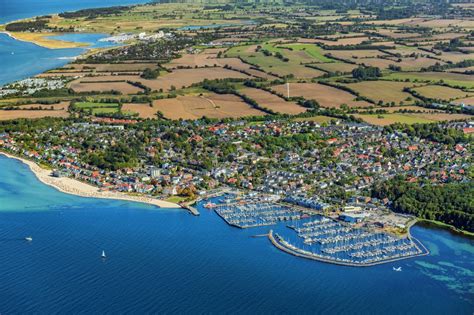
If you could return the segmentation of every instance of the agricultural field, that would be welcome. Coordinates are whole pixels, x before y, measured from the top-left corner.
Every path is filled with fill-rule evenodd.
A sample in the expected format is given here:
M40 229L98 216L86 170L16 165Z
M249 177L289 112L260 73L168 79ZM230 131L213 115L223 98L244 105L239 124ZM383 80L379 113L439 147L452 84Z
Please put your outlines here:
M239 46L231 48L225 53L226 57L242 58L246 62L257 67L262 70L270 74L280 76L285 76L292 75L298 78L310 78L322 76L324 72L304 66L302 63L316 62L319 60L312 57L302 50L298 51L292 51L288 49L278 48L279 44L276 44L277 46L266 44L259 50L257 45L243 46ZM278 58L275 55L267 56L261 51L265 49L273 54L279 53L288 59L288 62Z
M319 62L333 62L333 60L326 57L324 55L326 52L318 46L309 44L293 43L289 44L276 45L276 48L270 48L267 46L263 46L273 52L278 51L288 58L298 60L302 62L312 62L310 63ZM285 50L286 48L289 52Z
M157 68L157 63L129 62L127 63L121 63L99 64L73 64L69 67L72 71L99 72L140 72L146 69L146 68L155 69ZM67 67L60 71L66 72Z
M464 74L470 74L465 72L468 72L473 73L474 71L474 66L470 66L472 67L458 68L452 68L447 70L447 72L452 72Z
M412 106L408 105L410 106L397 106L383 107L382 109L390 113L398 112L403 111L407 111L419 113L423 112L424 113L432 113L443 112L443 111L435 109L422 107L420 106ZM358 112L361 113L361 111Z
M444 62L434 59L423 57L404 57L399 59L395 57L386 57L382 58L372 57L367 58L350 58L349 60L361 65L377 67L381 69L388 69L392 65L400 67L402 71L417 71L424 68L437 64L445 64Z
M80 27L86 32L94 32L107 33L111 34L117 32L137 32L137 25L139 25L138 31L154 31L158 28L177 28L191 25L196 26L214 24L222 24L226 25L231 24L240 25L245 21L237 19L227 20L220 19L218 14L210 21L208 16L198 16L194 12L201 10L202 6L193 4L189 4L185 7L181 4L154 4L150 5L133 7L129 9L113 15L99 16L93 19L87 19L86 17L72 18L64 18L54 15L48 24L54 27L60 27L64 28L75 27ZM176 10L180 11L180 18L176 17Z
M26 110L40 110L61 111L67 111L67 110L69 106L69 102L64 101L54 104L43 104L37 103L21 105L15 105L16 110L17 109Z
M465 98L459 99L453 102L454 103L459 104L470 105L474 105L474 97L467 97L469 98Z
M372 100L377 103L382 102L386 104L388 103L403 104L407 105L413 103L413 96L409 93L402 91L406 87L410 87L414 84L404 82L384 81L379 80L377 81L364 81L355 83L345 84L346 86L360 94L360 95Z
M329 46L340 46L357 45L369 40L369 37L365 36L360 36L362 37L349 37L339 38L335 40L316 40L316 42Z
M338 72L343 73L350 73L353 69L357 68L357 65L341 62L333 62L329 63L317 63L311 64L311 65L316 67L321 70L334 73Z
M179 58L173 60L168 63L163 64L164 67L168 69L173 69L185 67L193 67L191 68L197 67L214 66L219 64L216 59L219 52L225 51L225 49L206 49L195 53L185 53Z
M414 124L417 123L432 123L441 121L462 120L470 119L473 117L469 115L458 114L438 113L392 113L388 114L357 114L353 116L363 119L366 122L375 125L384 126L396 123Z
M432 28L443 28L454 27L454 26L462 28L474 28L474 21L457 19L448 19L426 18L415 17L413 18L406 18L390 20L384 20L368 21L367 24L380 25L389 25L400 26L404 25L409 26L418 26Z
M382 56L389 57L391 56L378 50L330 50L326 52L335 57L347 60L351 60L353 62L358 62L358 59L365 58L374 58Z
M195 54L184 54L179 58L173 60L163 65L166 69L172 70L182 68L216 67L229 67L234 70L243 71L255 77L274 80L279 78L258 70L253 66L243 62L238 58L218 58L218 52L225 49L207 49Z
M78 80L72 81L68 86L73 90L78 93L85 92L108 92L117 91L123 94L136 94L143 91L143 89L130 84L124 81L88 81L80 79L76 79Z
M381 58L357 58L359 59L354 59L353 61L360 65L375 67L377 67L381 69L388 69L390 65L395 65L397 64L394 60Z
M412 89L424 97L437 100L449 101L461 98L465 98L474 95L474 93L469 93L462 90L444 86L432 85L426 85L426 86L414 88Z
M56 34L55 26L69 32L99 32L115 35L127 33L144 35L126 39L122 47L91 50L72 63L39 75L45 85L49 79L65 82L70 90L62 88L53 100L75 100L87 94L88 100L103 99L105 94L121 103L125 102L124 106L86 106L82 109L92 114L136 113L140 118L156 118L158 112L170 119L196 119L204 116L216 118L264 115L257 107L266 108L274 112L294 115L308 110L293 101L286 101L287 90L283 82L290 82L290 96L317 101L321 107L337 109L335 116L349 113L354 107L362 111L382 104L388 113L383 119L365 115L367 119L379 122L398 120L415 121L436 121L439 117L408 115L396 111L408 110L432 115L434 111L412 105L417 101L427 98L443 103L452 102L471 104L474 91L474 77L469 63L457 65L452 63L474 58L473 23L472 19L442 18L419 15L409 18L388 20L384 17L378 20L375 12L365 10L328 10L302 5L295 9L285 5L232 5L232 9L220 5L184 4L151 4L115 9L110 13L72 13L43 17L47 22L46 30L25 29L20 36L25 36L33 41L46 41L45 34ZM237 96L209 93L200 83L204 80L229 79L253 80L256 84L273 88L274 94L263 90L245 87L241 82L220 82L214 84L238 90L259 104L250 106ZM145 79L141 77L146 68L160 71L157 79ZM162 97L162 92L169 92L177 98L152 101L152 105L131 103L138 101L147 102ZM326 81L343 85L353 92L317 83ZM21 88L14 97L27 98L27 88ZM405 86L420 94L420 100L404 90ZM436 72L422 72L421 69L436 65ZM16 100L10 102L5 98L5 104L17 104ZM66 45L56 40L56 45ZM136 43L140 45L138 50L134 49ZM380 69L364 69L375 66Z
M316 83L289 83L290 91L290 97L301 97L308 99L316 100L322 107L333 108L339 108L342 104L346 104L349 107L354 107L358 108L371 106L373 104L363 101L355 101L356 97L348 92L332 87ZM271 87L275 92L287 96L287 88L286 84Z
M29 119L35 119L49 117L56 117L65 118L69 116L69 113L62 111L37 110L10 110L6 111L2 110L0 113L0 120L8 120L24 118Z
M298 114L306 111L306 108L299 105L294 102L286 101L282 98L269 92L260 89L252 88L244 88L240 90L240 92L250 98L256 101L261 107L266 108L275 112L285 114Z
M474 53L465 54L460 52L442 52L441 56L438 57L447 62L454 62L452 63L461 62L459 61L474 59Z
M177 98L157 100L153 102L153 109L144 110L143 105L139 105L143 109L137 110L132 105L125 107L129 110L139 113L141 118L152 118L151 111L160 112L166 118L174 120L183 119L198 119L203 117L214 118L223 118L232 117L234 118L250 116L262 116L266 113L252 107L243 101L240 97L233 95L209 93L201 96L178 96Z
M377 29L377 33L381 35L389 37L395 39L400 39L411 38L420 37L421 35L420 33L412 32L401 31L396 29L385 28Z
M117 103L109 103L87 102L77 102L74 104L74 108L92 115L117 113L120 111L119 104Z
M76 72L66 71L64 72L60 71L56 71L54 72L47 72L39 74L35 77L41 78L45 78L64 77L70 78L77 77L82 77L87 75L91 73L89 72ZM103 72L105 73L100 73L100 75L110 75L113 73L109 73Z
M414 82L443 82L453 87L458 86L470 89L474 89L474 76L456 73L438 72L427 72L407 73L403 73L399 72L398 73L394 73L384 76L384 79L391 80L401 80L403 81L408 80Z
M158 110L155 106L150 106L150 104L146 103L126 103L122 105L122 110L127 112L132 113L138 114L138 117L145 119L156 119Z
M214 67L210 68L184 69L178 69L168 73L166 73L156 79L144 79L137 75L120 75L102 76L86 77L73 81L70 85L74 90L78 83L82 84L86 84L86 88L92 82L99 82L96 84L103 84L107 85L110 81L123 81L120 83L126 83L126 81L139 82L153 90L162 90L166 91L174 89L179 89L201 82L205 79L214 80L214 79L235 78L249 78L249 76L239 72L219 67Z
M257 69L253 66L243 62L240 59L236 58L218 58L220 59L216 59L216 60L220 66L225 67L229 67L232 69L245 72L252 76L257 78L261 78L269 80L275 80L279 78L275 76L264 72Z

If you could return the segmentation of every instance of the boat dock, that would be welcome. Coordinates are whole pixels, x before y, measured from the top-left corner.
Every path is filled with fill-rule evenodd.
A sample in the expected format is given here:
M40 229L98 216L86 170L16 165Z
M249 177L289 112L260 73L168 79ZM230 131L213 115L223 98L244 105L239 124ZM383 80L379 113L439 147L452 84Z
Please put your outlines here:
M362 262L358 262L345 259L331 258L331 257L303 250L296 247L292 245L285 241L282 237L277 234L274 234L273 230L270 230L268 237L272 244L276 247L282 251L292 255L298 257L314 260L322 262L346 266L355 267L368 267L377 265L401 260L413 257L424 256L429 254L429 252L418 240L418 244L421 245L421 249L417 247L418 251L410 254L404 255L399 254L392 256L387 256L382 259L378 260L370 260Z
M179 205L184 209L188 210L191 214L195 216L199 216L200 214L198 210L196 208L192 206L188 203L183 203Z
M352 224L326 216L308 209L285 204L275 201L259 201L252 198L237 198L228 196L219 200L212 200L208 202L206 207L211 209L229 225L242 229L253 228L265 226L275 226L268 235L264 234L255 235L250 237L268 237L274 246L292 255L328 263L350 266L370 266L428 254L430 253L419 241L409 236L401 237L366 226Z
M242 228L248 228L261 226L272 225L282 221L289 221L301 219L303 214L299 211L292 208L272 203L262 203L258 204L254 203L238 204L230 204L216 205L215 212L230 225Z

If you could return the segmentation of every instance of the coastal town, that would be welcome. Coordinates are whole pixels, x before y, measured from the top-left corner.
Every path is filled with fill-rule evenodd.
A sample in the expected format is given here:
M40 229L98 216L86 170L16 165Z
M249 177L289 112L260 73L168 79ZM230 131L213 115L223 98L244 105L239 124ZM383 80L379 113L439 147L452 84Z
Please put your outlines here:
M0 295L0 314L383 314L474 315L474 0L0 0Z
M20 131L0 133L0 147L4 150L52 167L56 176L70 176L103 188L126 192L144 193L164 197L183 194L192 197L207 189L212 189L225 185L283 196L311 193L323 197L346 200L346 194L359 195L373 183L399 175L407 176L410 181L428 180L433 183L460 182L467 181L472 154L469 144L443 143L415 137L409 137L405 132L358 123L338 123L322 126L313 122L280 120L255 123L240 120L224 123L187 122L160 124L139 123L135 121L111 121L107 123L79 122L67 121L45 126L33 134ZM127 151L133 143L136 151L120 160L113 155L114 161L97 160L99 153ZM445 124L444 128L451 128L463 134L472 132L474 124L467 122ZM91 147L96 149L91 157Z
M268 226L275 230L267 235L275 246L300 257L351 265L368 265L427 254L429 250L410 236L410 227L418 221L445 224L459 233L474 233L474 220L468 198L472 194L473 110L471 10L465 6L440 7L444 20L432 12L432 6L415 6L416 10L430 18L397 19L398 10L381 10L377 5L366 3L361 10L352 10L345 3L336 11L330 5L293 7L256 5L210 6L154 3L145 5L79 10L12 22L2 26L11 38L23 39L54 48L80 45L56 37L103 32L94 44L107 43L103 48L92 48L56 68L0 86L0 152L24 160L42 182L67 193L83 196L136 201L166 208L184 208L198 216L201 205L212 210L229 225L243 229ZM172 18L176 7L183 12L186 21L176 21ZM283 222L289 222L284 232L277 228ZM410 17L413 13L403 10L402 14ZM297 233L288 236L288 228ZM118 24L111 30L111 21Z
M450 130L453 137L436 141L420 137L409 136L402 128L378 127L365 124L334 121L329 124L282 119L259 122L240 120L224 122L208 122L204 121L159 123L115 120L77 121L67 120L38 123L33 132L21 130L21 126L6 126L1 129L14 129L0 134L0 150L48 166L51 170L51 176L58 178L72 178L97 187L102 191L115 192L178 203L191 203L195 200L206 198L210 191L234 189L242 194L254 193L264 196L272 196L273 200L317 210L322 214L352 222L371 221L369 225L378 225L391 232L406 233L409 219L384 221L386 211L369 219L369 214L390 206L392 200L377 198L371 189L377 184L401 175L409 182L424 182L440 184L469 182L473 148L462 140L474 130L471 122L454 122L443 125L442 129Z

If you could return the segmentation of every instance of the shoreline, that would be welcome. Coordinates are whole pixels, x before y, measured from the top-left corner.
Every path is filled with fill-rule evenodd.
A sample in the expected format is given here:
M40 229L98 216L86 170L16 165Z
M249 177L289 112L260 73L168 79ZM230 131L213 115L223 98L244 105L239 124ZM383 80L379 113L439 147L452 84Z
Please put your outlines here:
M142 203L156 206L160 208L179 209L183 209L180 205L166 201L143 196L131 196L121 192L101 191L99 188L71 178L67 177L56 178L51 176L51 171L45 169L41 167L35 162L0 151L0 155L9 158L17 160L27 165L39 181L63 193L86 198L91 198L106 199L119 200Z
M424 225L430 227L435 227L435 228L447 230L452 233L461 236L470 238L474 238L474 233L464 230L459 229L455 227L454 226L440 221L432 220L418 218L416 224Z
M23 38L15 33L10 32L5 30L2 31L0 31L0 34L4 34L11 38L11 39L16 40L21 42L30 43L43 48L50 49L65 49L82 48L87 49L89 45L85 43L73 42L66 41L53 39L48 37L52 36L61 35L64 33L53 33L49 34L39 33L18 33L21 34L34 34L29 36L36 37L29 39Z

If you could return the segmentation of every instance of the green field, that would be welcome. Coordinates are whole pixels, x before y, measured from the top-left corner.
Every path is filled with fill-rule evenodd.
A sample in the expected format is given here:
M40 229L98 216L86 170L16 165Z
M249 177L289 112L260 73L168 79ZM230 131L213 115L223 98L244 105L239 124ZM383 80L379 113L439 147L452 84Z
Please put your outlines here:
M427 72L407 73L393 73L383 77L384 79L391 80L405 80L407 79L413 82L418 81L424 82L425 81L436 82L440 82L441 80L445 83L453 87L457 86L469 89L474 89L474 76L467 75L454 73L438 72Z
M271 44L262 44L262 50L256 51L257 45L240 46L231 48L226 52L226 57L239 57L248 63L257 66L262 70L268 73L272 73L281 76L293 75L298 78L309 78L318 77L324 74L324 72L304 66L302 63L308 63L319 61L303 51L294 51L283 48L279 48ZM290 60L284 61L273 55L278 52L280 53ZM273 54L272 56L267 56L261 51L263 50L267 50ZM312 53L316 54L316 50Z
M101 108L92 108L92 113L93 115L102 114L116 113L118 112L118 108L115 108L103 107Z
M327 63L335 61L331 59L324 56L324 50L318 46L313 44L300 44L296 43L294 44L290 44L278 45L278 47L287 47L293 49L293 51L302 52L311 57L314 61L315 62L323 62ZM285 55L284 51L286 51L284 49L280 51Z
M186 201L187 197L177 196L172 196L168 198L167 197L166 201L174 203L178 203Z
M77 102L76 104L75 102L75 107L87 112L88 112L93 115L102 114L116 113L119 112L119 104L117 103L109 103L87 102Z
M116 108L118 107L118 103L107 103L89 102L78 102L74 105L78 108L88 109L91 108Z

